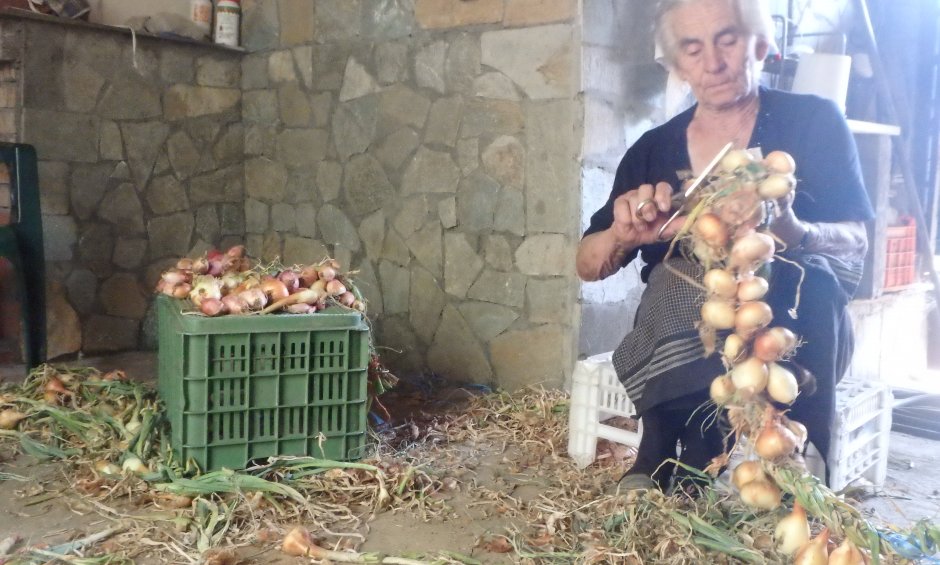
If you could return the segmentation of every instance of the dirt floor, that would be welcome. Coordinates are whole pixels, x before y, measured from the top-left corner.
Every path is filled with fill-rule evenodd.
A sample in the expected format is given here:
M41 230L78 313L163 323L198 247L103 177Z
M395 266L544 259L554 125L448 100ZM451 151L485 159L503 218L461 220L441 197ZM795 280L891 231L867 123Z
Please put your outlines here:
M470 435L449 450L447 459L432 463L445 469L442 480L459 486L440 489L434 501L374 514L362 507L360 528L347 533L348 543L361 552L374 552L401 557L436 558L421 563L552 563L533 557L522 559L508 544L514 533L525 532L531 541L534 523L544 535L552 534L557 511L545 496L550 484L559 480L559 473L577 473L563 453L542 453L534 458L525 448L527 443L553 443L537 434L538 422L531 417L525 424L537 432L508 443L502 435L496 440ZM42 543L54 545L106 530L121 516L139 516L143 510L137 500L109 498L106 505L75 492L64 464L38 463L35 459L0 449L0 541L16 535L27 545ZM887 483L876 493L862 485L851 492L874 523L904 527L924 518L940 523L940 451L938 443L893 433ZM433 444L436 417L461 406L463 401L477 392L443 387L429 394L413 388L386 397L386 404L401 426L392 433L403 451ZM135 563L199 563L184 547L199 542L186 532L175 536L176 549L144 531L133 538L136 549L131 553ZM240 563L296 563L304 560L285 556L278 548L284 532L283 525L253 534L254 542L242 544L236 551ZM137 380L153 382L155 373L154 355L146 353L135 353L75 361L104 371L120 368ZM631 453L611 444L604 464L586 478L580 494L586 502L598 494L620 474ZM0 382L16 381L23 376L20 367L0 367ZM584 503L584 512L590 513L591 502ZM417 417L416 427L405 423ZM129 537L117 538L127 545Z

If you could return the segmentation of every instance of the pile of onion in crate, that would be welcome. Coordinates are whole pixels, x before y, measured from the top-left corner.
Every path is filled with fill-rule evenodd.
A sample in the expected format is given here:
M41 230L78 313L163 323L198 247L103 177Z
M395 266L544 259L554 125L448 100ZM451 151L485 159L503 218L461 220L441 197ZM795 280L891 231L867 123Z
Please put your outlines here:
M775 256L778 241L764 228L770 215L777 213L777 202L790 197L796 186L796 164L789 154L776 150L759 161L746 151L731 151L722 159L716 171L696 195L685 226L671 246L669 256L677 250L704 267L702 285L664 264L679 276L703 288L707 296L701 310L700 334L708 354L718 348L719 336L727 332L720 349L727 373L714 379L709 393L718 410L725 410L737 440L733 449L743 451L743 461L733 469L732 480L743 503L759 512L783 514L784 494L792 495L793 509L778 521L774 534L777 550L793 557L793 562L800 565L835 564L862 564L871 557L861 548L866 548L876 559L880 552L878 537L859 514L810 476L799 454L808 438L805 426L787 417L785 406L792 405L800 391L796 376L780 363L790 357L799 345L799 337L783 327L774 327L771 307L763 300L770 287L764 275ZM716 471L729 464L730 452L716 459L709 470ZM811 532L810 515L823 526L814 538ZM837 540L841 543L830 554L829 545Z
M246 255L244 246L236 245L223 252L212 250L197 259L181 258L174 267L162 273L155 291L180 299L189 299L202 314L211 317L223 315L286 313L297 314L312 314L334 304L362 312L366 311L366 305L349 274L341 272L339 262L327 257L319 263L301 266L284 266L277 262L270 265L254 264Z

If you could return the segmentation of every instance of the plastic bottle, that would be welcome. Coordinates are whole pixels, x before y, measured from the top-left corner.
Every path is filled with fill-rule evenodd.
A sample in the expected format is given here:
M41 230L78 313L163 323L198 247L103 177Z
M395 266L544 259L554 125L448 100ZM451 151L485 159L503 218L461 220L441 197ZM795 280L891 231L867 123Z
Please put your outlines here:
M199 29L203 31L206 38L210 36L212 29L212 22L213 8L211 0L190 0L190 19Z
M235 47L239 47L239 39L241 8L238 0L217 0L215 11L215 43Z

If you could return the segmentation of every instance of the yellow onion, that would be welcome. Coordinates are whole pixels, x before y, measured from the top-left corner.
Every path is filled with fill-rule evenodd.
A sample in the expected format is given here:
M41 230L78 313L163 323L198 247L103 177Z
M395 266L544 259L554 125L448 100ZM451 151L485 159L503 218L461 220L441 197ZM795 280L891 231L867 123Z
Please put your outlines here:
M710 397L716 404L721 405L726 403L731 400L736 390L732 381L729 375L724 375L718 377L713 380L710 386Z
M764 158L763 163L770 172L785 175L790 175L795 173L796 167L795 159L788 153L783 151L777 150L771 152Z
M701 317L703 322L710 327L717 329L730 329L735 327L736 317L736 313L733 304L727 301L716 299L710 299L705 301L701 309Z
M149 468L137 457L132 456L125 459L122 465L122 470L126 472L131 472L139 475L144 474L149 472Z
M773 258L775 246L773 238L766 234L758 232L751 232L737 239L732 247L729 258L729 266L740 272L751 272L756 268Z
M785 419L785 425L795 436L797 443L796 449L801 451L803 449L808 438L808 431L805 425L800 422L786 418Z
M796 180L792 175L778 174L772 174L758 184L758 194L766 200L774 200L785 197L792 192L796 184Z
M766 481L770 480L769 476L766 474L760 461L752 460L740 463L734 470L732 474L732 483L740 490L746 484L757 480Z
M728 271L721 269L711 269L704 275L703 282L707 290L711 295L728 300L734 298L738 292L738 286L732 274Z
M797 444L797 440L794 434L786 427L775 421L771 421L764 425L755 442L755 451L762 458L766 460L773 460L783 456L791 454L796 448Z
M738 309L735 315L734 327L737 333L746 339L751 337L755 332L769 325L773 319L773 315L772 310L769 305L764 302L757 301L744 303Z
M828 565L828 551L829 529L825 527L820 534L805 544L798 551L793 562L794 565Z
M799 393L798 383L793 373L776 363L770 363L768 366L768 378L767 391L769 396L775 401L784 404L792 404L796 399Z
M776 508L780 505L782 498L782 492L777 486L768 481L762 480L755 480L745 484L740 490L740 497L745 504L751 507L764 510L772 510Z
M766 295L769 289L769 283L765 278L757 276L750 276L740 281L737 288L736 296L739 301L744 302L748 302L760 300Z
M719 217L712 213L707 212L700 215L696 220L692 227L692 232L695 237L704 242L711 247L716 248L724 247L729 242L729 235L727 229Z
M866 562L865 557L862 553L850 540L847 539L829 555L828 565L865 565Z
M110 475L120 475L122 470L115 465L106 460L100 460L94 463L94 467L97 472L101 474Z
M11 430L15 428L19 422L27 417L27 415L12 409L6 409L0 412L0 430Z
M739 168L746 166L754 161L753 157L747 150L731 150L722 159L719 164L720 169L725 172L733 172Z
M731 376L734 385L738 390L747 391L751 394L757 394L765 390L768 382L768 368L763 362L756 358L751 357L739 364L732 369Z
M726 360L731 363L739 361L746 352L746 342L742 337L736 334L729 334L724 341L723 354Z
M775 530L774 536L779 550L788 555L793 555L810 540L810 528L805 510L799 503L795 501L793 511L784 518L780 520Z

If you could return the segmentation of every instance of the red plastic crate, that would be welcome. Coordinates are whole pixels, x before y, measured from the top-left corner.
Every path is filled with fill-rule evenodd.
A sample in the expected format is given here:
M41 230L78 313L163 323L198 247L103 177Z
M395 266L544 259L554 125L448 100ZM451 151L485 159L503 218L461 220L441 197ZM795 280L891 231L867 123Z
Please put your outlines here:
M899 289L911 284L915 281L916 273L916 224L913 219L908 218L905 225L891 227L887 227L887 239L885 280L883 290Z

